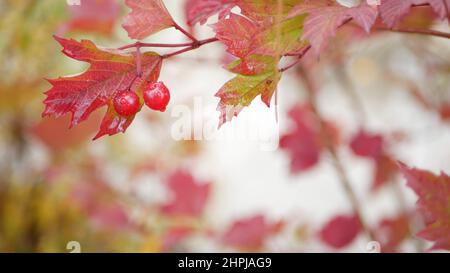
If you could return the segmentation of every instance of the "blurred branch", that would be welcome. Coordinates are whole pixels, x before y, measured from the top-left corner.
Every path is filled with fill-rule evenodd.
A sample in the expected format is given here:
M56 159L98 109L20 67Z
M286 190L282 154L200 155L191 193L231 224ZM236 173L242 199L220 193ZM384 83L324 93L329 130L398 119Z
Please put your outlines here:
M366 113L363 105L355 89L347 72L345 69L341 69L337 65L334 70L338 78L344 87L344 89L352 101L352 104L355 106L356 114L360 120L359 121L359 126L357 127L363 128L366 121ZM409 209L404 194L403 189L397 180L391 179L388 183L392 185L392 190L399 207L402 214L409 215ZM423 246L422 242L418 240L414 236L410 231L409 237L413 240L414 246L417 252L423 252ZM413 220L408 217L408 221L409 229L411 231L415 230L416 225Z
M374 28L377 30L383 31L387 31L412 34L426 35L450 39L450 33L426 29L405 28L393 28L381 27L382 26Z
M349 179L342 162L331 140L331 136L326 128L326 124L317 107L316 89L309 75L303 68L299 68L299 73L301 77L304 81L305 87L307 89L308 99L312 110L318 120L323 140L325 141L326 148L332 158L334 166L338 175L340 183L351 205L354 212L360 223L365 234L370 241L372 241L376 238L368 225L361 209L361 205L352 187Z
M363 104L355 89L355 88L346 70L341 67L345 64L342 63L334 65L334 71L339 81L343 87L344 92L347 94L355 111L355 116L357 117L360 124L365 124L367 121L366 112Z

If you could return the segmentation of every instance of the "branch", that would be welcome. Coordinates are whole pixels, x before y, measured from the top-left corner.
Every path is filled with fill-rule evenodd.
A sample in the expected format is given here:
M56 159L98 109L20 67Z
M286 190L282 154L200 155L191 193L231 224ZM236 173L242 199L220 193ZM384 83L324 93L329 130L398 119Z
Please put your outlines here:
M361 225L364 232L369 240L372 241L376 238L368 225L361 209L361 205L352 187L349 179L342 162L332 142L331 137L329 134L324 120L317 108L316 93L317 91L314 85L311 81L311 77L301 68L299 70L300 75L304 80L305 85L307 90L309 102L311 106L313 112L318 120L323 140L325 141L327 151L328 151L332 158L334 166L338 175L340 183L351 205L353 210Z
M174 44L154 43L149 43L135 42L137 43L130 44L117 48L119 50L125 50L127 49L140 47L141 48L147 47L164 48L170 48L183 47L190 46L194 43L178 43Z
M218 41L218 39L214 37L207 39L194 41L189 43L168 44L150 43L146 43L138 42L117 48L119 50L124 50L132 48L136 48L137 53L139 54L141 52L138 52L141 48L150 47L173 48L180 47L186 47L182 49L174 52L163 55L162 56L164 59L184 53L198 48L206 44L212 43Z
M218 41L218 39L216 38L210 38L208 39L202 40L195 42L191 43L190 46L187 47L183 49L170 53L163 55L162 56L163 59L166 59L183 53L194 50L206 44L212 43Z
M415 34L426 35L450 39L450 33L443 32L439 31L424 29L404 28L395 28L379 27L374 28L377 30L384 31L389 31L402 33Z
M376 27L375 30L384 31L388 31L401 33L414 34L425 35L450 39L450 33L426 29L401 28ZM298 56L298 59L293 63L283 68L279 69L279 72L284 72L295 66L299 63L301 59L311 48L311 46L309 46L299 54L293 54L295 55L289 54L285 56ZM342 24L341 27L345 25L351 21L352 20L348 20Z
M307 45L299 54L294 55L288 54L285 56L296 56L297 58L293 63L285 67L278 70L280 73L284 72L297 65L301 60L304 55L311 49L311 45Z
M192 35L182 27L174 21L173 20L174 28L176 29L183 33L184 35L193 41L193 43L198 43L199 41Z

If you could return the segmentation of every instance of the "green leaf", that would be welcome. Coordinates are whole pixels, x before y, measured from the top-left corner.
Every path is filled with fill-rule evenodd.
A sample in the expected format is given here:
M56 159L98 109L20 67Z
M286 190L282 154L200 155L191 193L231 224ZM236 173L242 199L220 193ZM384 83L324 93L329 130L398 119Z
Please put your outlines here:
M216 94L215 96L220 98L220 101L217 110L221 112L219 127L223 125L225 122L230 121L233 117L238 115L243 108L250 105L255 98L260 95L263 102L269 107L271 99L281 77L281 73L279 73L274 64L276 62L272 62L272 69L268 70L264 73L256 75L251 75L251 76L239 74L234 78L226 83L222 87Z

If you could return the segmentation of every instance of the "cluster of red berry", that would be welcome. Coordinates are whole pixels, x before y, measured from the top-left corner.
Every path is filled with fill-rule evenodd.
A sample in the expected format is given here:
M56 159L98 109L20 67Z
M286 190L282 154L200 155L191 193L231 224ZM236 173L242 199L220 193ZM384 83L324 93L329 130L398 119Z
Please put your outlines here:
M163 112L165 111L170 99L170 93L166 86L161 81L156 83L150 83L145 86L143 93L143 99L145 103L149 108L154 110ZM135 92L128 90L117 93L113 100L113 104L116 111L119 115L124 116L131 116L136 114L140 110L141 106L140 98Z

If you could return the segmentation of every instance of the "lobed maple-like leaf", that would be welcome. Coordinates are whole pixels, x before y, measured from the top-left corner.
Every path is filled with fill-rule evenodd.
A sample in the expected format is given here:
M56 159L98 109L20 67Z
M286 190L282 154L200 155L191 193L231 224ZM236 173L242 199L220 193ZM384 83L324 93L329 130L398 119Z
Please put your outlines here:
M338 249L348 246L358 235L361 231L361 225L357 217L352 215L350 216L340 215L333 218L328 222L325 225L320 231L320 237L323 242L332 247Z
M55 36L56 40L63 46L63 53L76 60L89 63L91 65L83 74L48 80L53 87L46 93L47 97L44 102L45 106L43 116L52 116L59 117L68 113L72 114L71 127L87 119L93 111L106 105L109 107L102 122L101 127L95 138L96 139L106 134L111 135L125 131L135 116L124 117L117 114L112 104L112 99L117 92L125 90L129 88L139 94L147 81L155 82L158 78L161 66L162 59L157 53L149 52L141 55L142 76L137 79L135 56L116 50L99 49L93 42L88 40L76 41Z
M167 183L173 195L173 199L161 207L161 211L167 215L190 216L196 217L201 215L203 212L211 190L210 183L202 183L196 180L189 172L182 170L178 170L169 176Z
M262 28L260 25L249 19L245 17L232 13L231 13L229 18L223 19L215 24L211 25L212 28L216 34L216 38L220 40L227 48L227 52L237 57L242 58L248 55L250 51L253 38Z
M231 54L235 56L240 58L244 58L249 55L252 50L252 43L254 43L255 36L260 32L264 31L264 27L259 23L240 15L235 14L231 13L229 18L220 21L212 26L213 29L216 33L216 37L223 43L227 46L227 51Z
M169 28L174 26L174 22L171 16L167 10L162 0L126 0L126 5L132 9L131 13L124 19L123 28L128 32L128 36L133 39L143 39L151 35L164 29Z
M256 250L262 247L266 239L270 236L280 231L283 225L283 222L279 222L273 223L268 222L263 215L256 215L254 216L237 220L230 226L222 236L222 242L227 245L243 249L252 250Z
M254 37L250 52L253 54L270 55L270 56L279 57L292 52L296 52L308 45L307 41L302 38L303 30L304 16L296 16L291 18L288 18L272 25L257 33Z
M307 0L294 7L289 13L289 17L297 16L301 14L308 14L304 23L304 31L303 38L309 40L314 51L319 54L326 48L330 39L335 36L339 27L348 21L352 20L368 33L369 33L378 16L378 12L376 8L364 3L358 6L349 8L341 5L331 0Z
M221 88L214 96L221 98L217 108L217 110L221 112L220 116L219 127L239 114L244 107L249 106L254 99L261 94L261 100L268 106L270 106L270 102L281 76L276 67L272 67L270 70L262 74L248 76L239 74L234 78L226 83Z
M308 43L302 39L302 27L304 16L297 16L283 20L279 23L271 24L263 24L237 14L231 13L229 18L223 19L211 26L216 33L216 37L227 46L227 51L231 54L242 59L252 54L279 57L290 52L297 51Z
M381 18L385 24L389 27L393 27L404 17L409 13L411 8L415 5L429 4L432 8L434 12L438 15L440 19L446 18L447 14L446 7L444 1L446 1L448 7L450 7L450 0L382 0L379 9Z
M447 174L442 172L439 177L428 171L418 169L409 167L402 163L399 164L400 169L407 182L407 185L418 195L417 208L419 212L424 218L426 225L425 229L419 232L417 235L422 238L434 242L432 249L443 249L450 250L450 178Z
M261 25L242 16L234 14L231 14L230 19L225 19L220 21L212 27L216 33L216 37L225 45L227 46L227 52L239 58L227 65L227 69L234 73L248 76L262 74L271 70L276 66L277 61L275 49L269 52L270 50L264 51L264 45L270 45L269 39L262 40L263 35L260 34L267 32ZM264 41L268 42L265 44Z
M262 24L246 17L232 13L229 18L223 19L212 26L217 38L227 46L227 51L240 59L229 64L227 68L232 72L238 74L235 78L226 83L219 91L216 96L220 98L218 109L221 113L219 126L230 120L239 114L243 107L248 106L259 94L266 105L270 107L270 102L282 74L278 72L277 66L278 62L282 55L292 51L297 51L307 43L301 39L302 30L301 25L303 20L302 16L290 18L277 24Z
M219 14L219 19L223 19L227 15L229 14L232 8L236 5L234 0L188 0L186 3L186 11L187 23L191 26L195 25L196 23L205 24L208 18L216 14Z

